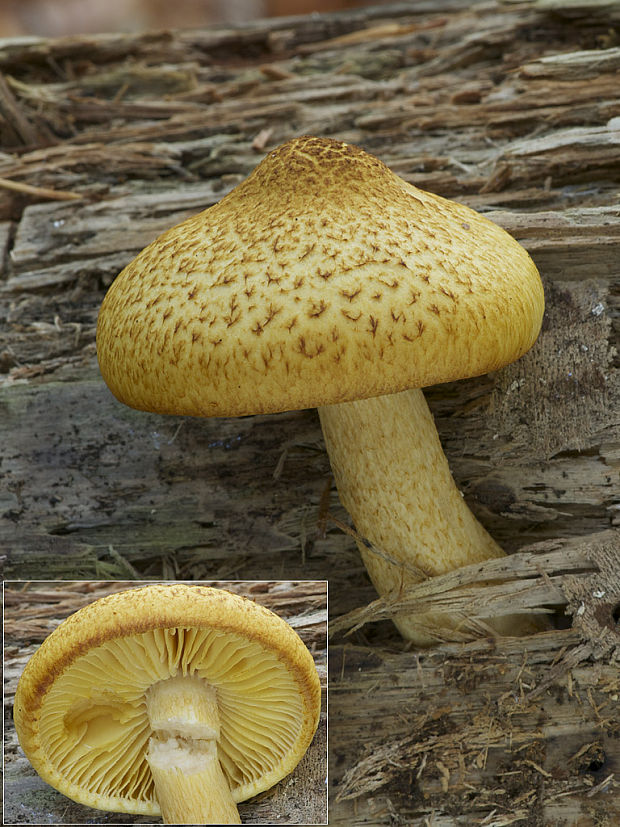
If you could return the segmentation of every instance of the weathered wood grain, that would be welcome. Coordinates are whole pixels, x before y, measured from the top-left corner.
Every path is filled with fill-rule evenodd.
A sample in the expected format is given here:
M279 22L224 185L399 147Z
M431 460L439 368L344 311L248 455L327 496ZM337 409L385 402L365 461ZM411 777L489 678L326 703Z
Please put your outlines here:
M258 22L239 28L49 39L0 40L0 180L0 244L0 555L6 578L329 578L334 631L331 647L331 822L335 824L602 824L614 820L619 798L617 652L608 640L618 633L617 567L597 571L601 548L618 561L620 442L618 360L620 257L619 11L611 2L420 2ZM357 143L380 157L408 181L481 210L507 229L531 252L544 282L547 306L543 330L534 349L517 363L492 375L426 390L455 479L474 512L508 551L519 552L490 594L478 584L433 584L425 599L443 602L451 595L472 612L491 598L551 609L554 628L526 640L477 641L410 653L387 620L400 600L420 600L420 592L377 604L334 490L315 411L225 420L164 418L129 410L114 401L99 377L94 344L97 311L106 289L122 267L161 230L222 198L279 142L304 133L328 135ZM60 811L33 807L30 820L56 818ZM537 576L515 573L525 560Z

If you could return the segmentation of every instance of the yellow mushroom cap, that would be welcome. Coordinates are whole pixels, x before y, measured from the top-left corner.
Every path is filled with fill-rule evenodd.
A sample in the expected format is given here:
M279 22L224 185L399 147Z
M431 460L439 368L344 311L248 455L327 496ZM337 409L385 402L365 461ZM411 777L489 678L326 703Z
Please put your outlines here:
M339 403L482 374L514 361L530 348L540 331L544 302L541 280L529 255L508 233L471 209L409 185L374 156L344 142L308 136L291 140L270 153L244 181L215 205L164 233L137 256L114 281L101 306L96 336L101 374L115 395L129 406L160 413L219 416L272 412Z
M41 778L78 803L101 809L147 815L160 815L146 754L150 731L144 695L151 685L176 674L200 677L216 690L220 724L218 757L236 803L269 788L294 769L311 742L318 723L320 711L320 685L313 658L297 634L283 619L252 601L220 589L180 584L158 584L110 595L87 606L70 616L47 638L28 663L19 682L14 703L14 719L21 746Z

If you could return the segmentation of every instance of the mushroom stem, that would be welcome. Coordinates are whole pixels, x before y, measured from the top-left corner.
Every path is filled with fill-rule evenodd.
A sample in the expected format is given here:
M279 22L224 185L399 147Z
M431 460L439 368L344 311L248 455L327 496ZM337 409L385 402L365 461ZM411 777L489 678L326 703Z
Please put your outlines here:
M318 408L322 429L341 501L353 519L357 530L375 549L357 542L368 573L379 594L397 593L409 584L473 563L505 555L502 550L469 510L451 475L433 420L421 390L408 390L400 393ZM454 615L430 614L421 616L396 615L394 621L401 634L422 647L453 636L454 630L465 619ZM535 628L529 618L502 616L485 622L497 631L515 635L531 633Z
M217 741L219 737L219 716L215 689L198 677L178 675L154 684L147 692L147 711L153 734L150 740L147 757L164 823L171 824L241 824L240 818L227 781L220 764L217 752Z

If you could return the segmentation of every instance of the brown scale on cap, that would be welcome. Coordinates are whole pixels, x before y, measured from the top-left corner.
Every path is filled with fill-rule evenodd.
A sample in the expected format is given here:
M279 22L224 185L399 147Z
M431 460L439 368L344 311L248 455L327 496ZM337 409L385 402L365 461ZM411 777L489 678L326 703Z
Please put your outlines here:
M470 209L414 188L390 171L386 165L357 147L329 139L305 137L290 141L270 153L250 176L217 204L171 229L150 244L116 279L104 301L98 322L97 345L101 370L112 391L127 405L156 412L197 415L237 415L309 407L368 397L484 373L517 358L531 346L538 331L541 310L532 323L532 309L543 305L539 278L526 252L500 228ZM516 282L508 277L516 268L522 273Z

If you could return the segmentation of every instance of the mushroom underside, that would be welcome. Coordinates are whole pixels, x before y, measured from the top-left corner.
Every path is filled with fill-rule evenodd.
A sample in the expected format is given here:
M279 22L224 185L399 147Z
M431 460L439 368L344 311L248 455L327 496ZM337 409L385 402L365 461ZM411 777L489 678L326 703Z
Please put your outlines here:
M40 750L50 768L46 772L55 787L81 803L104 809L152 815L161 813L148 757L150 739L163 743L176 737L179 744L195 742L194 752L201 753L206 742L211 742L206 752L215 756L232 799L237 803L273 785L283 774L282 770L295 748L303 716L302 703L293 677L287 668L253 641L211 629L165 628L107 642L87 652L72 663L47 691L38 714ZM174 691L175 706L186 711L178 720L161 719L154 727L149 718L149 708L158 697L161 710L163 687L174 685L175 676L201 689L192 700ZM197 722L214 719L210 738L197 731Z

